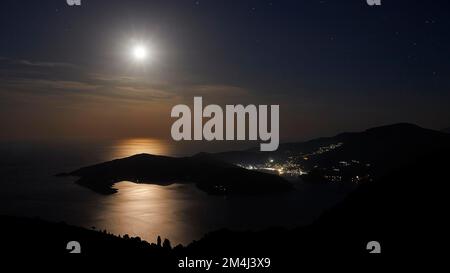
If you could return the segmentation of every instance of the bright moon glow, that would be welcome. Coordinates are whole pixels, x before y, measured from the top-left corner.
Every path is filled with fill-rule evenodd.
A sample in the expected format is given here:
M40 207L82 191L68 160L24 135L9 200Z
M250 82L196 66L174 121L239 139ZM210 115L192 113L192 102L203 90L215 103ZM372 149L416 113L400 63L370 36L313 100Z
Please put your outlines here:
M148 53L147 48L143 45L135 45L132 49L132 54L135 60L142 61L146 59L148 55Z

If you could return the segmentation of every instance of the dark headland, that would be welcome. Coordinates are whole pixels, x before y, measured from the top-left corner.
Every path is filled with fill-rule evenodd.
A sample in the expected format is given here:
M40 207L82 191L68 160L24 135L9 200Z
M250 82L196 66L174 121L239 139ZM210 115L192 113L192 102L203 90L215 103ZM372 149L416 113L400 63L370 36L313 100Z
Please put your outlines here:
M198 188L210 194L220 195L241 194L257 194L288 191L292 189L292 185L283 178L273 174L254 171L239 167L235 165L216 160L212 157L206 154L201 153L191 157L179 157L181 158L144 154L139 154L129 157L110 161L82 168L69 173L58 174L64 176L75 176L80 178L76 183L102 194L109 194L117 192L112 186L116 183L122 181L128 181L138 183L165 185L176 183L195 183Z

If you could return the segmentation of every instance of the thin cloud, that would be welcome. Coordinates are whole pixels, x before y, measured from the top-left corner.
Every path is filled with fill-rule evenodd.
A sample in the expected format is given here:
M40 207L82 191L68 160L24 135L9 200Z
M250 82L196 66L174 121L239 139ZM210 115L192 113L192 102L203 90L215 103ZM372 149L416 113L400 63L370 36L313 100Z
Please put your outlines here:
M118 75L102 73L90 73L81 68L73 70L76 66L68 63L52 62L34 62L26 60L15 60L0 58L0 62L4 61L16 64L18 73L13 72L2 74L0 84L0 92L4 94L26 94L34 96L46 96L53 97L57 96L75 98L79 98L85 101L89 99L117 100L130 103L142 103L154 101L166 101L169 106L181 103L191 104L193 96L203 96L209 103L222 104L244 102L255 103L253 93L249 90L238 86L223 84L188 84L160 83L148 78L125 75ZM26 73L31 71L40 73Z
M31 66L42 67L61 67L76 68L79 67L75 65L70 63L58 62L34 62L26 60L18 60L17 63L19 64Z
M9 63L10 64L14 64L26 66L37 67L43 67L54 68L58 67L73 68L78 68L78 66L74 64L65 62L57 62L39 61L23 60L25 59L17 60L4 57L0 57L0 61Z

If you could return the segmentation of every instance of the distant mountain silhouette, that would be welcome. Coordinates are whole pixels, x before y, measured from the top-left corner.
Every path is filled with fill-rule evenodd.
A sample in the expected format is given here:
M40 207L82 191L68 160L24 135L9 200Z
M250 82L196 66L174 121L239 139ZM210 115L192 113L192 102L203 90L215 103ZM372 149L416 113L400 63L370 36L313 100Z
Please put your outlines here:
M145 154L140 154L87 167L65 174L80 177L77 183L100 193L109 194L117 191L111 186L116 182L125 181L166 185L173 183L196 183L198 188L212 194L252 194L291 190L291 185L280 176L240 168L234 164L256 164L266 162L270 157L279 162L293 156L299 157L301 166L311 170L316 167L333 169L340 162L346 162L355 161L370 165L370 175L371 179L383 176L391 170L408 164L422 155L433 152L438 149L450 148L450 134L438 131L422 128L416 125L405 123L400 123L368 129L362 132L350 133L342 133L332 137L320 138L304 142L281 144L278 150L274 152L260 152L257 148L241 151L226 152L213 154L201 153L191 157L178 158ZM303 178L314 181L321 179L314 171ZM346 173L347 177L354 175Z
M223 195L234 194L254 194L284 191L292 189L292 185L281 177L271 174L258 172L249 170L227 163L219 161L205 154L201 153L191 157L185 157L179 158L146 154L140 154L121 159L118 159L82 168L69 173L59 174L80 177L77 183L100 193L107 194L117 192L111 187L114 183L122 181L129 181L139 183L144 183L166 185L174 183L195 183L199 189L203 190L211 194Z
M443 129L440 131L447 133L449 133L450 135L450 127Z
M347 161L356 160L369 163L375 174L379 176L385 174L389 170L407 163L421 155L450 146L450 135L442 132L423 128L413 124L403 123L389 125L373 128L361 132L349 133L342 133L332 137L320 138L304 142L280 144L278 151L267 153L260 152L256 149L219 153L212 155L216 158L231 163L261 163L273 158L279 161L285 160L290 156L295 155L310 154L324 147L335 144L341 144L338 148L332 149L323 153L317 153L301 163L310 168L316 165L328 167L341 161Z

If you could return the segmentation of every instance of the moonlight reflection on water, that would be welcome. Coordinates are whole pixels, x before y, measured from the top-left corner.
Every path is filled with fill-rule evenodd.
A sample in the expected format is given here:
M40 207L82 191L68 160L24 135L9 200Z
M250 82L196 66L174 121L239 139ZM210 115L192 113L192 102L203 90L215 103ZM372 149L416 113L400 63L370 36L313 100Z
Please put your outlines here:
M158 235L169 238L174 242L181 243L189 243L186 239L202 235L196 232L189 220L190 211L195 208L195 204L189 195L204 195L194 188L187 185L174 184L169 186L164 186L145 184L140 184L124 181L114 185L118 192L103 199L101 205L97 211L98 228L104 228L113 233L123 235L125 230L127 234L134 236L138 236L150 242L155 242Z
M110 153L108 157L111 159L115 159L120 158L131 156L137 154L145 153L159 155L168 155L172 154L169 142L161 139L153 138L126 138L118 141L111 146Z

